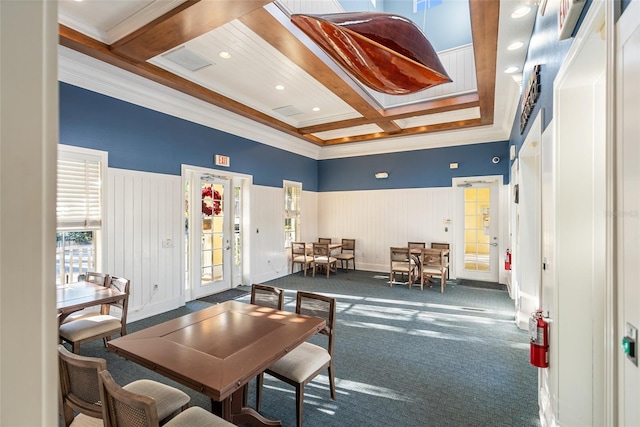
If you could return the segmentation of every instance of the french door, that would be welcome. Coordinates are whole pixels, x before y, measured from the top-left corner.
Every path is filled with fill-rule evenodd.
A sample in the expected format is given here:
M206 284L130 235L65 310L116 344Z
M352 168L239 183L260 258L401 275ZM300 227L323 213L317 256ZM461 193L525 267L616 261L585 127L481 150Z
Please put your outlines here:
M232 288L231 250L232 226L234 222L232 218L232 197L229 180L202 173L193 172L185 190L188 194L187 213L187 281L191 290L191 300Z
M499 282L498 226L499 208L498 200L498 184L496 180L486 179L460 181L456 183L457 212L456 255L456 278L492 282Z

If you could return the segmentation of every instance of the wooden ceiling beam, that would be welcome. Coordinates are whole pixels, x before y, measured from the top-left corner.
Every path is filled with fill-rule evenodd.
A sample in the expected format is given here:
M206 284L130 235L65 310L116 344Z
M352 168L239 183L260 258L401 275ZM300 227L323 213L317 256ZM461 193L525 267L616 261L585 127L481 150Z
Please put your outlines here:
M261 8L243 16L239 20L285 56L348 104L365 118L372 119L377 119L381 117L381 111L365 99L339 76L321 59L265 9Z
M203 87L195 83L148 63L138 63L126 57L121 56L109 49L109 46L63 25L59 23L59 44L99 60L176 90L206 102L273 128L293 136L301 137L298 129L252 108Z
M479 100L482 125L493 124L494 119L496 70L500 0L470 0L469 4L471 19L471 25Z

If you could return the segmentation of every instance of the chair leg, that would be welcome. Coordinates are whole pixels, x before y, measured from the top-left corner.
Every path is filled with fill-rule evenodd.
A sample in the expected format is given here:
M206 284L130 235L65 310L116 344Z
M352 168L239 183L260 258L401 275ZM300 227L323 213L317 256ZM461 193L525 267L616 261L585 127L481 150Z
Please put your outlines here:
M78 342L74 342L72 346L72 349L73 353L78 354L80 353L80 343Z
M264 373L260 373L256 378L256 410L260 411L261 409L262 397L262 390Z
M328 368L328 372L330 385L331 398L336 401L335 381L334 375L333 364L331 363Z
M302 427L303 412L304 398L304 384L296 384L296 411L297 427Z

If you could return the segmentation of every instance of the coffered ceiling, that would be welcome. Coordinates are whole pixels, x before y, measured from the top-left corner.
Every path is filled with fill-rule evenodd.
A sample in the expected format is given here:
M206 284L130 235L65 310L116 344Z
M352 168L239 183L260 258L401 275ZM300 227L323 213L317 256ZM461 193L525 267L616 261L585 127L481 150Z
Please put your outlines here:
M312 145L321 150L349 146L351 151L364 149L372 143L384 150L425 147L437 144L458 144L508 139L520 93L519 82L535 16L535 7L530 0L469 0L469 16L463 20L451 16L451 27L470 24L472 43L437 52L453 82L410 95L385 95L363 87L330 58L290 21L290 13L333 13L345 10L336 0L282 0L275 2L264 0L145 0L123 1L89 0L59 0L59 42L64 52L74 51L212 105L302 145ZM510 15L525 3L532 9L528 15L514 20ZM509 66L520 67L513 75L503 72ZM507 49L512 42L522 42L519 49Z

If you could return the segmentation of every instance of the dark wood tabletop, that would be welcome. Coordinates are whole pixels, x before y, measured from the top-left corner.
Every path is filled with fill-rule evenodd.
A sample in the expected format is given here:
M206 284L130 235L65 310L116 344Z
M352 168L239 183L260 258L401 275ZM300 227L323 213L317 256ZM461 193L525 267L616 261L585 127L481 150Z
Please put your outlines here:
M90 307L114 302L123 298L127 295L114 288L109 288L93 283L83 281L56 286L56 302L57 310L60 315L58 318L60 323L71 313Z
M223 402L220 406L222 417L236 424L248 423L254 425L281 425L279 421L267 420L251 408L242 407L243 385L270 366L277 360L323 328L326 322L321 319L234 301L222 303L107 342L109 350L208 396L215 402Z

